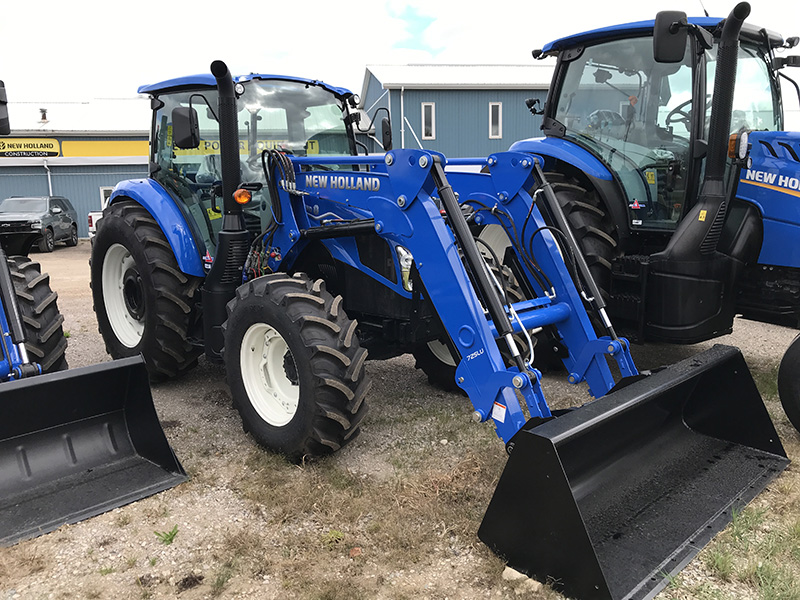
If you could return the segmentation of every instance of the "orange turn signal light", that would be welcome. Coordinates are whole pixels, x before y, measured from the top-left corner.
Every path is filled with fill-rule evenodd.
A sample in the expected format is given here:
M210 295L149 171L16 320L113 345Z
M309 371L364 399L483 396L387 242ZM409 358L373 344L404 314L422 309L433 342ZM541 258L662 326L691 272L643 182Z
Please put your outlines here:
M236 203L242 205L246 204L251 201L252 195L251 191L244 189L239 188L235 191L233 196Z

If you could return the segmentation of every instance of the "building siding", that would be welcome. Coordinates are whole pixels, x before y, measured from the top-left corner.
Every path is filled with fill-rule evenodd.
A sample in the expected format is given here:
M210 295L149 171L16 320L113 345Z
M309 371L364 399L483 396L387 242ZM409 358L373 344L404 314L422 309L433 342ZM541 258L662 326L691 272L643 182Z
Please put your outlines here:
M517 140L540 135L541 117L532 115L525 105L525 98L539 98L542 103L546 95L545 91L499 90L414 90L404 90L401 109L400 91L392 90L391 105L394 147L416 148L420 147L439 152L453 158L474 157L485 157L492 153L505 151ZM435 139L422 139L422 103L435 103ZM496 102L502 104L502 137L498 139L489 139L489 105Z
M67 197L73 204L77 212L79 237L88 237L88 227L87 218L88 212L99 210L101 206L100 187L114 187L120 181L134 178L147 177L147 165L89 165L87 166L50 166L50 180L53 194ZM0 167L0 198L18 195L30 195L43 196L49 194L49 186L47 173L43 166L17 167Z

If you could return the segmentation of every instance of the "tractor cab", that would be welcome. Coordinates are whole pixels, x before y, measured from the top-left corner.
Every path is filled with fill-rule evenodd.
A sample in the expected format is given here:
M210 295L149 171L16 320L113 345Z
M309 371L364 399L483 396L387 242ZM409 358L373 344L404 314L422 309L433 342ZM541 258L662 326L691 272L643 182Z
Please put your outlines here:
M154 110L151 137L151 177L170 194L194 228L195 239L204 244L209 256L214 256L223 219L222 196L222 162L220 154L220 126L216 80L210 75L198 75L140 87L138 92L150 94ZM240 182L251 184L266 184L262 162L264 150L278 150L290 156L352 155L357 154L357 145L352 125L354 121L354 95L346 89L333 87L320 82L290 77L252 74L237 78L234 86L238 129ZM254 192L253 199L243 211L245 226L254 235L264 230L273 217L267 188ZM193 140L180 140L188 126Z
M654 21L634 23L574 35L548 44L542 51L542 56L553 55L558 57L557 69L547 104L543 128L547 136L561 138L581 147L600 163L615 182L615 194L624 194L624 204L617 209L628 217L617 222L635 236L636 232L671 233L697 196L707 149L718 45L714 33L721 19L689 19L689 35L684 36L682 58L674 62L658 62L654 53ZM772 51L783 44L783 40L775 34L745 24L741 33L730 132L749 130L780 130L783 126L777 76L772 67Z

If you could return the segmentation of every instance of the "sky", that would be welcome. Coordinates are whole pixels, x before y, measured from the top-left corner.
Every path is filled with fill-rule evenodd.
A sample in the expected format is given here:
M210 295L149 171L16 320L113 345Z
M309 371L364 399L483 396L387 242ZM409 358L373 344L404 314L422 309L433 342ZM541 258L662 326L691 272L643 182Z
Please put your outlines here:
M212 60L224 60L234 75L253 72L289 75L316 79L360 93L367 64L531 64L531 51L558 37L617 23L653 18L658 10L683 10L691 16L702 16L703 5L711 16L726 16L735 4L727 0L630 0L525 2L506 0L483 2L443 0L371 0L345 3L328 0L233 2L142 0L123 2L87 0L40 0L33 2L6 0L0 10L0 80L4 80L9 101L67 101L135 97L138 86L190 74L208 72ZM800 0L753 0L750 22L780 32L785 37L800 36Z

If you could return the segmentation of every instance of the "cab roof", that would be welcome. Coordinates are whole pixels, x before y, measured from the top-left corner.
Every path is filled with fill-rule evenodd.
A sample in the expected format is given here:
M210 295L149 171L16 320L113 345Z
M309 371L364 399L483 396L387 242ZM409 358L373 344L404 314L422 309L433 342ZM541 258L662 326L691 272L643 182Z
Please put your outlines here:
M163 92L181 88L216 87L217 83L215 78L211 73L186 76L167 80L158 83L142 85L138 89L138 93L151 94L156 95ZM338 96L346 97L352 95L351 91L345 88L332 86L321 81L289 76L251 73L247 75L233 77L234 83L246 82L253 80L270 80L291 81L309 85L319 86Z
M601 28L564 37L548 43L542 49L543 54L551 54L561 50L599 41L619 38L652 35L655 20L647 20L628 23ZM688 19L689 23L713 32L725 19L714 17L695 17ZM747 22L742 27L741 38L752 41L763 41L760 28ZM777 47L783 45L783 38L775 32L767 31L771 47Z

